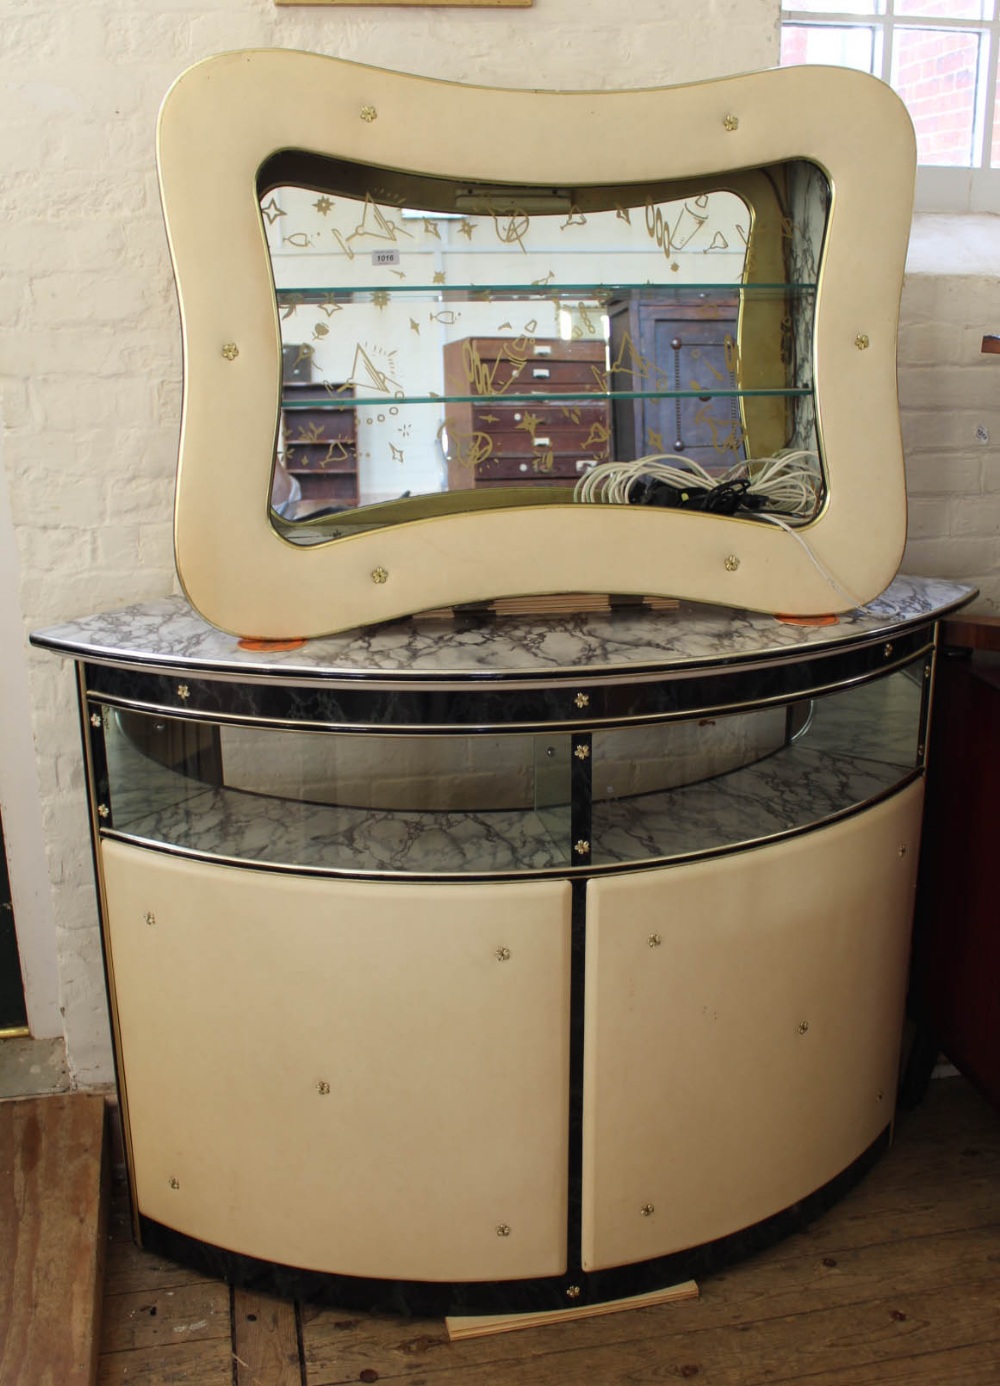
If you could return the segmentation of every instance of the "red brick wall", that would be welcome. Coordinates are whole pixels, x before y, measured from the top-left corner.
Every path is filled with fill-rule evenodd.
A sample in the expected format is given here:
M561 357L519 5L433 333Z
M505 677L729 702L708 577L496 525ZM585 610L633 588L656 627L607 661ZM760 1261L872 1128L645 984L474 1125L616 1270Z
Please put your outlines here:
M977 78L986 61L986 41L973 32L956 30L895 28L892 84L906 102L916 129L920 164L966 167L979 159L972 147ZM825 45L821 39L822 29L790 25L783 30L781 58L782 65L821 61L845 62L844 30L831 25ZM976 0L966 0L960 7L951 0L897 0L896 12L954 18L956 9L968 10L970 17L977 8Z

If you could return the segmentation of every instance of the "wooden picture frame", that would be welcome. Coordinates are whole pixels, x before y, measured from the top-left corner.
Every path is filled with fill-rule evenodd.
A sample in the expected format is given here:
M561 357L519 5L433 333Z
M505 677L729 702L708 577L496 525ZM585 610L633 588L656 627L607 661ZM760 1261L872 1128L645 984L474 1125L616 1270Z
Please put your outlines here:
M375 6L384 7L426 7L503 8L528 7L533 6L534 0L275 0L276 4L285 6L298 5L319 5L343 7Z

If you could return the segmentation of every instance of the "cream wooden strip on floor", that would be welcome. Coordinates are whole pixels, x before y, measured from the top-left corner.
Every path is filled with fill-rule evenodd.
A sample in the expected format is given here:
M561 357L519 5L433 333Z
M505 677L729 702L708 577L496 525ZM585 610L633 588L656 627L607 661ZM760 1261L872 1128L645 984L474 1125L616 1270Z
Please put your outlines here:
M646 1335L638 1339L619 1339L614 1331L630 1321L631 1315L603 1321L604 1341L546 1352L550 1331L533 1339L525 1336L520 1357L502 1361L484 1351L506 1341L499 1338L450 1346L477 1349L461 1366L453 1353L412 1365L400 1364L363 1379L420 1382L420 1386L576 1386L581 1383L666 1382L688 1378L718 1386L801 1386L822 1371L843 1373L844 1382L880 1366L889 1379L890 1363L952 1352L992 1340L997 1330L984 1314L984 1305L998 1303L1000 1279L971 1286L949 1287L915 1296L897 1296L777 1319L724 1324L694 1331L673 1332L673 1309L692 1309L691 1305L667 1306L644 1311ZM915 1376L918 1386L960 1386L953 1377ZM310 1386L329 1386L358 1378L340 1373L326 1379L310 1375Z
M451 1341L482 1337L598 1317L643 1308L697 1298L699 1293L697 1283L690 1280L674 1286L617 1300L544 1312L511 1315L459 1316L445 1318L446 1330Z
M0 1386L89 1386L96 1379L97 1327L100 1317L107 1204L104 1171L104 1098L97 1094L71 1093L0 1102Z
M637 1340L650 1339L654 1355L674 1337L739 1328L740 1333L759 1335L770 1320L788 1323L877 1301L890 1284L899 1294L915 1295L947 1288L968 1289L975 1302L976 1289L996 1273L1000 1251L1000 1225L917 1240L890 1241L829 1256L806 1245L796 1254L789 1254L787 1242L705 1281L698 1301L674 1304L665 1310L648 1309L617 1319L551 1325L543 1335L451 1343L440 1320L406 1321L303 1307L303 1336L310 1386L355 1380L362 1369L376 1370L381 1378L407 1377L402 1364L422 1374L445 1360L458 1374L490 1362L499 1372L519 1359L541 1351L552 1354L599 1351L612 1341L624 1350Z

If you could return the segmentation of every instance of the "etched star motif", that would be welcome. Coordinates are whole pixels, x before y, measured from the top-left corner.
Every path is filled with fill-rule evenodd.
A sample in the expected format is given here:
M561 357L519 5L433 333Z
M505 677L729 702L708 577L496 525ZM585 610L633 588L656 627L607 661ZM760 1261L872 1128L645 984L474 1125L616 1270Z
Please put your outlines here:
M333 205L332 200L322 195L313 205L314 209L322 216L328 215Z
M269 202L261 206L261 210L262 214L266 219L269 225L273 224L278 218L287 215L277 203L273 195Z
M610 440L610 431L607 426L599 423L593 423L590 428L589 434L584 444L585 449L607 451L607 446Z

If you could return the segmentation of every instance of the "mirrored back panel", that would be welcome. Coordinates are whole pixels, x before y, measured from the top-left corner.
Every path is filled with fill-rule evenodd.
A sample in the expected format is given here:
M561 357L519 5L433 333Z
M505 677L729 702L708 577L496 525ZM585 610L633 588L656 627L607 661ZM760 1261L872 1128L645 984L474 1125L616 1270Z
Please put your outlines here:
M284 154L261 171L260 211L271 263L282 346L281 412L271 501L274 526L297 542L313 543L412 518L471 509L548 504L641 504L749 516L769 511L798 522L815 517L827 491L816 426L812 350L817 275L830 202L829 183L817 167L802 160L728 179L732 186L672 191L666 185L601 188L494 187L409 177L335 161ZM777 479L764 463L776 457L782 462Z

